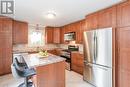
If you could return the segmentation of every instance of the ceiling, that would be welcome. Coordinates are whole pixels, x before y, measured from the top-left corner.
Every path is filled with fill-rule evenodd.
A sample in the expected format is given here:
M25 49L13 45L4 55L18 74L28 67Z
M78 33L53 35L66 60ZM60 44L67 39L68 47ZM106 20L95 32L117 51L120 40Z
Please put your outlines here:
M85 16L86 15L96 11L110 6L120 2L121 0L15 0L15 11L14 18L18 20L29 22L29 24L39 24L43 26L62 26L70 23L76 21L83 19ZM48 11L52 11L56 12L56 17L54 19L50 19L46 18L46 15Z

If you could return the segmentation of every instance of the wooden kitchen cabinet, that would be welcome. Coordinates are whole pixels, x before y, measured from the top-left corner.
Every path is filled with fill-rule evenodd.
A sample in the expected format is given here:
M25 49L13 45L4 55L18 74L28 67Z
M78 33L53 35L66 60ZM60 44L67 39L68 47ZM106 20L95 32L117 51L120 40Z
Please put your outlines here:
M53 43L53 29L55 28L51 27L47 27L45 28L46 40L46 44L50 44Z
M117 54L117 58L119 58L115 61L117 61L117 67L116 65L117 70L116 75L117 73L117 78L116 76L117 80L117 86L115 87L130 87L130 81L129 83L130 79L130 66L129 68L130 64L130 25L129 27L117 28L117 44L118 42L117 49L118 53Z
M82 42L81 39L81 33L82 35L81 28L81 21L80 21L76 23L75 22L75 26L76 38L76 43L81 43Z
M61 26L61 36L60 40L61 38L61 43L64 44L64 43L68 43L69 42L65 42L64 39L64 35L65 33L74 32L76 33L76 39L75 40L77 44L82 44L83 40L83 34L85 26L85 20L84 19L79 21L63 26L62 28Z
M60 43L60 28L54 28L53 35L53 43L58 44Z
M0 75L2 75L7 74L11 72L11 70L10 66L12 62L12 19L5 17L0 17Z
M61 33L60 28L56 27L47 27L45 28L46 38L46 43L49 44L59 44L60 42L60 31Z
M58 49L47 50L47 52L55 55L60 56L61 52L61 49L60 49L56 48Z
M35 87L65 87L65 61L62 61L54 63L41 66L39 66L35 67L36 73L36 75L32 77L32 80Z
M81 20L79 23L79 27L76 32L77 32L76 42L79 44L83 44L83 33L85 30L85 20Z
M123 27L130 26L130 1L128 1L123 3L122 3L118 5L117 6L117 26L119 27Z
M83 74L83 65L84 67L83 58L83 54L81 54L78 52L72 52L71 55L71 66L72 70L81 74Z
M13 24L13 43L16 44L27 44L28 42L28 24L25 22L15 21L14 19Z
M98 12L98 28L104 28L111 27L115 27L116 25L116 6L113 6L113 7L102 10Z
M56 55L56 50L54 49L50 50L47 50L47 52L52 54Z
M64 44L64 37L65 29L62 27L61 26L60 33L60 43L63 44Z
M98 27L98 13L95 13L91 14L87 16L86 17L86 21L87 29L90 30L97 29Z

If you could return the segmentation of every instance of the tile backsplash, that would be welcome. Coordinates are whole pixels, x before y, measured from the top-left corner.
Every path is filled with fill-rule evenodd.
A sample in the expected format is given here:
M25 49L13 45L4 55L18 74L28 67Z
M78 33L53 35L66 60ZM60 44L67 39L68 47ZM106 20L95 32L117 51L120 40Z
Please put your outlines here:
M37 47L31 47L27 45L29 44L16 44L18 45L13 45L13 51L37 51ZM53 44L49 44L42 46L37 46L40 48L47 49L47 50L51 49L58 48L57 45Z
M18 45L13 45L13 51L37 51L37 47L31 47L27 45L29 44L16 44ZM68 44L47 44L43 46L37 46L40 48L47 49L48 50L57 48L68 49ZM75 44L79 46L79 51L83 52L83 45L81 44Z

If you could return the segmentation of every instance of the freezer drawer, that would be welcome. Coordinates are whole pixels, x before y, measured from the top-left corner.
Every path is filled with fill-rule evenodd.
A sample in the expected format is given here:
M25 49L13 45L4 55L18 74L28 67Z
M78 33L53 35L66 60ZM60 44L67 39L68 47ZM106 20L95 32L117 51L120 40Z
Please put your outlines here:
M88 82L96 87L112 87L112 69L110 68L103 67L98 65L90 64L85 64L84 69L84 80Z

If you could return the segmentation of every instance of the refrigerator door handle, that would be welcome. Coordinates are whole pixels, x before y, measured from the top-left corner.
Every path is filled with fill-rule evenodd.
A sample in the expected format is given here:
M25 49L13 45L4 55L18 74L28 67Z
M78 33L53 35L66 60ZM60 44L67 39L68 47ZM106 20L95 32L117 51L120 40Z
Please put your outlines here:
M96 31L94 34L94 61L96 64Z
M96 39L95 43L96 41L95 53L95 57L96 59L98 55L97 51L98 53L98 37L96 35Z

